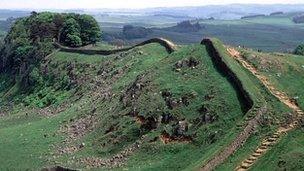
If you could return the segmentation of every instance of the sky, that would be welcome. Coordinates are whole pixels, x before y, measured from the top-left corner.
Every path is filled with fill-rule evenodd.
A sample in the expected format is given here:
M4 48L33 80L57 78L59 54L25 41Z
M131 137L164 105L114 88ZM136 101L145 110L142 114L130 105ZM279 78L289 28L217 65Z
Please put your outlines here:
M88 8L86 9L109 8L136 8L159 7L167 7L188 6L193 6L214 5L218 5L239 3L246 4L296 4L300 3L304 4L304 0L0 0L0 8L3 9L72 9L79 8L83 9Z

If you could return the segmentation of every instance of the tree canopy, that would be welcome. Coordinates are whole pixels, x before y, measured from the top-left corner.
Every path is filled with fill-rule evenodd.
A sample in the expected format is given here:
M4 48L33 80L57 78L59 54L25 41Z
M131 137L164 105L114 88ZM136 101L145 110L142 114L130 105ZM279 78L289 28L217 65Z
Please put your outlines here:
M54 40L66 46L77 47L95 43L101 38L101 30L96 20L92 16L69 13L61 13L41 12L43 13L32 12L29 17L19 18L12 26L9 32L5 38L3 46L1 47L0 66L0 72L10 71L14 73L21 73L26 74L33 66L47 55L51 53L54 48L53 43Z
M304 44L299 45L295 50L294 53L297 55L304 55Z

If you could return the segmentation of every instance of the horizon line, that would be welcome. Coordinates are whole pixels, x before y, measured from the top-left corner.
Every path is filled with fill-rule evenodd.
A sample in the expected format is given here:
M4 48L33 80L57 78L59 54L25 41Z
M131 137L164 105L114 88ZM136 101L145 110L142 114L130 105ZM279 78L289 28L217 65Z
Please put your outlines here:
M201 7L218 6L241 5L245 5L243 6L250 5L258 5L263 6L263 5L267 6L276 5L304 5L304 3L276 3L272 4L254 3L231 3L227 4L212 4L206 5L188 6L165 6L151 7L147 7L129 8L113 8L109 7L105 8L1 8L0 6L0 10L10 10L29 11L33 11L38 10L36 11L47 10L141 10L145 9L164 8L184 8Z

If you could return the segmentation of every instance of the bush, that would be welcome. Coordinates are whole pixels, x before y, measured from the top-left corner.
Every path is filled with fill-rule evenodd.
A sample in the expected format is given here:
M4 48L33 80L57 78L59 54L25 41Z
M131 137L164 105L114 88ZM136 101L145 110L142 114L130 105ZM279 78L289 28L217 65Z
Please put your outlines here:
M304 44L299 45L296 49L295 48L294 54L299 55L304 55Z
M44 82L42 77L40 73L38 68L36 66L29 75L29 81L31 85L40 86L38 85L43 85L43 81Z

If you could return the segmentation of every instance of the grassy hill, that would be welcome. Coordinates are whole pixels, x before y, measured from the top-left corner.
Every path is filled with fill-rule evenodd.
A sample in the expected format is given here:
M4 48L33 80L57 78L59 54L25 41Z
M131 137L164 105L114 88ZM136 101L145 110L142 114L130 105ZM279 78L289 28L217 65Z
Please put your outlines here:
M4 108L0 122L0 142L2 146L1 155L1 169L36 169L53 165L61 165L73 168L92 168L99 166L105 169L122 165L126 168L137 169L189 169L203 159L208 159L209 155L228 142L236 128L236 123L243 119L242 102L238 97L238 93L229 81L216 68L206 50L206 46L198 45L180 47L175 53L168 54L166 49L156 44L152 44L109 56L87 55L63 52L56 52L30 74L41 83L25 93L17 84L13 88L17 90L11 91L12 84L1 87L1 103ZM119 154L123 157L116 159L112 162L108 160ZM1 81L10 80L4 74ZM131 152L126 155L124 150L129 148ZM134 143L139 143L139 147L133 149ZM170 141L166 145L161 141ZM183 160L186 156L190 160Z
M6 74L1 74L1 86L0 141L1 145L0 161L2 170L35 170L47 167L60 166L78 169L109 170L121 170L125 169L138 170L189 170L198 169L219 154L243 132L248 122L256 117L260 107L266 106L268 113L263 113L255 132L251 133L245 144L219 166L217 170L230 170L235 168L241 160L252 152L262 139L270 134L281 124L286 122L286 115L290 110L270 94L268 90L251 74L227 54L225 47L218 40L213 40L214 45L228 69L218 62L209 46L201 44L178 46L175 52L169 54L166 48L156 43L149 44L107 56L55 51L30 73L30 78L36 85L25 89ZM293 92L300 89L302 79L294 76L302 71L301 57L275 53L271 54L258 53L251 50L240 49L244 57L267 75L274 76L273 83L291 96L301 96L300 92ZM268 153L251 169L259 169L271 159L266 156L272 156L274 165L266 165L270 169L277 168L276 163L282 160L286 146L294 150L291 155L295 153L301 158L301 146L295 148L293 144L302 140L298 129L286 136L278 145L278 149L271 149L272 153ZM94 49L112 49L115 48L105 44L98 44ZM253 102L253 106L249 106L243 91L246 91ZM283 167L292 168L290 161L286 161ZM283 72L277 78L278 65ZM291 88L286 86L291 79L294 83ZM289 137L294 137L292 141L287 141Z
M303 84L303 77L302 79L304 64L303 66L304 57L302 56L278 53L263 53L254 51L250 49L243 49L239 49L243 58L255 67L262 76L266 77L270 84L279 90L285 93L303 109L303 93L301 87ZM275 145L271 147L269 151L263 156L252 166L251 170L302 170L303 168L302 161L303 157L303 138L302 134L303 130L303 124L301 120L299 127L286 135ZM246 158L248 151L254 152L257 146L257 145L253 143L257 141L257 136L255 135L249 138L245 146L241 148L233 155L215 170L224 170L236 168L237 165L241 163L239 158ZM294 117L294 113L286 111L284 115L286 123Z
M274 53L263 53L255 52L251 50L243 50L242 52L244 57L251 63L265 76L270 80L272 84L276 86L277 88L286 92L290 97L295 98L298 102L301 107L304 107L303 95L304 93L300 87L304 84L304 79L303 75L304 71L304 57L295 55L288 54Z
M304 93L302 88L304 77L303 79L304 65L304 56L299 56L286 54L276 53L261 53L255 52L251 50L242 50L243 55L245 58L247 60L258 68L259 72L269 79L272 84L280 90L288 94L288 96L293 98L302 109L304 106L303 101L303 97ZM303 141L304 141L302 133L303 133L303 123L301 128L293 131L287 136L282 139L280 143L270 150L256 165L252 170L258 170L262 169L269 170L299 170L303 169Z
M69 48L56 44L58 49L53 48L53 44L48 38L51 55L40 55L39 61L29 62L30 70L20 64L20 71L28 71L25 82L23 72L14 73L9 70L0 74L0 170L37 170L59 166L75 169L98 170L194 170L209 168L219 170L233 170L260 145L262 140L272 135L283 125L287 125L294 120L292 110L282 103L264 83L256 73L266 77L273 86L285 93L299 106L303 108L303 88L304 57L278 53L262 53L251 50L239 48L240 56L257 70L253 73L229 53L223 43L216 39L205 39L201 44L183 45L175 45L166 39L153 39L133 47L117 50L111 45L100 43L79 48ZM256 170L266 168L270 170L302 168L302 146L295 146L295 144L302 141L301 127L293 130L273 147L250 168ZM20 62L16 59L11 67L13 71ZM9 53L6 59L17 56ZM271 158L272 164L267 165ZM35 48L37 44L30 44Z

